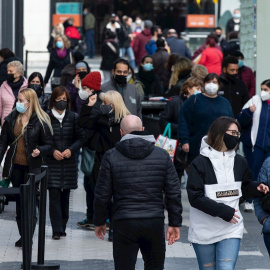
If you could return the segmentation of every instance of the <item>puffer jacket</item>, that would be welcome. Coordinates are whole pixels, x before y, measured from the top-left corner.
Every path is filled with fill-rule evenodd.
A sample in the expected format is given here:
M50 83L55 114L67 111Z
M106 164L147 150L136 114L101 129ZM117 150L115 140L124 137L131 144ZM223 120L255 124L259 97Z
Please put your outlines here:
M39 102L39 103L42 109L47 113L49 112L49 103L51 95L52 94L44 93L38 98Z
M81 147L83 143L83 130L79 127L78 122L78 116L76 113L66 110L62 123L50 112L50 116L54 133L53 140L53 146L49 156L48 157L49 175L48 188L71 189L77 189L77 179L78 175L77 158L76 153ZM54 151L57 150L62 153L67 149L71 150L71 157L67 159L65 158L60 161L56 160L53 156Z
M112 195L113 197L113 220L144 218L164 218L164 211L163 192L165 192L169 221L169 226L177 227L181 225L182 219L181 215L182 211L180 183L168 153L164 150L153 145L155 141L153 135L137 135L144 132L135 133L125 135L116 146L116 147L106 152L103 158L99 175L95 190L94 213L94 224L97 226L104 225L106 220L106 211Z
M41 124L36 114L34 112L30 119L25 132L25 136L27 157L29 165L29 169L30 173L39 173L42 163L44 163L46 159L47 154L51 152L52 144L52 135L49 128L45 123ZM15 122L18 116L18 112L14 109L6 118L1 132L0 141L0 160L1 162L7 149L9 145L10 146L9 150L8 150L3 171L3 177L11 178L12 175L13 167L13 162L17 147L17 143L11 144L15 141L16 137L14 134L14 130ZM40 155L36 157L32 157L32 151L37 148L40 152Z
M9 115L11 112L14 106L15 100L16 102L15 97L12 89L7 82L8 81L4 81L0 89L0 109L1 125L3 126L5 117ZM28 83L26 78L24 78L24 81L19 91L20 91L28 86Z

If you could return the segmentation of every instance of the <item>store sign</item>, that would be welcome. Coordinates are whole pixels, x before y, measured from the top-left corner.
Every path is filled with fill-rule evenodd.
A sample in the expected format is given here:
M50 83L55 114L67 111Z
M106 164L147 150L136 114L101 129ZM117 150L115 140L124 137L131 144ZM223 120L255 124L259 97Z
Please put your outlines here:
M62 2L64 3L56 3L56 14L82 14L82 7L81 3L75 3L77 2L72 3L66 2Z
M215 15L209 15L193 14L189 14L191 15L187 15L187 27L190 28L211 28L215 27Z
M53 26L59 23L63 23L65 21L69 18L74 18L74 21L73 26L78 27L82 26L81 19L81 15L67 14L53 14L53 20L52 24Z

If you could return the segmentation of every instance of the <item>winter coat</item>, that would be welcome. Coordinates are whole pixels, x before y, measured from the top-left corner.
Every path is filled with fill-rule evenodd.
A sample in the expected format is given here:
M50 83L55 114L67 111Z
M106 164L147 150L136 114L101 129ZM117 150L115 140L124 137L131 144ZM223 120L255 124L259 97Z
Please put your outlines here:
M64 67L64 68L61 72L61 76L60 85L66 87L68 83L74 79L76 75L75 67L77 63L73 63L71 64L70 64Z
M165 64L167 61L170 55L165 48L158 48L154 54L152 56L154 69L154 73L158 76L162 84L163 89L166 90L167 90L169 83L170 78L168 75L167 69L165 68Z
M232 55L234 53L238 51L240 51L240 40L238 39L232 39L228 41L227 42L223 48L223 53L224 57L229 56L227 55Z
M202 138L206 135L212 123L218 118L222 116L234 117L233 114L232 109L228 101L220 96L213 98L208 97L203 94L197 94L190 97L185 101L180 110L179 116L178 137L182 145L189 143L189 152L191 159L199 154L200 147Z
M110 39L107 40L105 40L101 48L101 53L102 59L100 67L101 70L106 70L111 71L113 68L113 62L119 58L119 48L117 44L114 40Z
M167 39L168 46L170 47L171 53L176 53L180 55L182 57L188 57L186 58L191 59L191 54L189 49L184 41L173 36L169 37Z
M200 59L199 64L204 65L207 69L209 74L210 73L215 73L218 75L220 75L222 71L222 65L223 55L221 51L219 49L210 47L208 48L207 48L203 51Z
M48 51L49 51L50 53L53 48L54 38L51 34L50 39L47 46Z
M109 118L107 115L103 115L100 110L101 100L98 98L97 102L92 106L88 106L87 104L83 105L82 109L80 113L79 122L80 127L84 128L84 129L88 130L88 141L85 145L90 149L95 151L101 155L103 155L108 150L114 147L118 141L120 141L121 137L120 132L120 123L116 123L110 124L109 122Z
M11 112L14 106L16 100L15 99L12 88L9 85L7 81L6 81L1 85L0 92L0 109L1 125L3 126L5 117L8 116ZM28 87L28 83L26 78L24 78L24 81L19 91L20 91L23 89Z
M76 88L73 82L73 80L69 82L68 83L66 86L67 90L69 93L71 101L71 111L76 112L78 114L80 114L81 109L83 105L86 101L81 99L79 96L78 92L79 90L80 89Z
M110 78L112 79L107 82L106 82L101 85L101 90L104 92L108 92L106 91L113 90L118 91L122 96L125 104L130 113L139 117L142 118L142 109L140 97L136 88L132 85L127 83L127 84L123 86L119 86L114 80L114 78Z
M51 76L52 71L54 70L53 77L61 77L61 73L65 66L69 64L70 64L70 49L67 49L67 52L65 57L61 59L58 56L55 48L51 50L50 54L50 58L49 62L46 72L46 74L44 79L44 83L47 84Z
M106 210L113 196L113 220L148 218L160 218L164 219L164 210L163 191L165 194L165 199L167 203L169 226L177 227L181 226L182 220L181 214L182 212L180 183L172 162L167 152L160 148L154 146L155 138L151 135L139 136L141 135L126 134L115 147L107 152L103 158L99 175L95 190L94 213L94 224L97 226L104 225L106 220Z
M221 82L221 85L218 93L229 101L232 107L233 112L235 117L240 113L243 107L249 99L249 96L247 88L244 82L241 80L237 78L233 81L231 81L225 78L224 74L221 74L220 78Z
M136 37L133 44L133 49L136 61L136 64L139 65L141 64L141 60L143 56L147 55L147 53L145 49L145 46L147 43L151 38L152 37L150 29L145 29L137 36Z
M50 130L46 123L41 124L36 114L34 112L30 119L25 132L26 152L29 165L29 172L36 174L40 172L41 165L45 162L47 154L51 152L53 138ZM13 162L15 155L17 147L17 143L11 144L15 141L16 137L14 134L14 130L15 122L19 114L16 110L13 110L5 119L4 125L3 125L0 138L0 161L2 161L8 147L9 145L10 147L6 155L4 167L2 175L5 177L9 178L12 176L13 166ZM32 151L37 148L40 152L40 155L36 157L32 157Z
M235 151L219 152L214 149L206 143L206 136L202 141L200 154L191 164L187 184L187 190L189 201L191 206L190 210L189 241L193 243L206 244L210 244L218 242L225 239L236 238L242 238L244 226L243 225L243 219L239 209L239 200L242 195L246 199L263 195L256 189L259 184L257 181L252 181L252 176L245 158L235 153ZM228 222L234 217L235 209L238 210L237 214L240 218L237 224L232 225Z
M49 112L49 103L51 95L52 94L44 93L38 98L39 102L39 103L42 109L47 113Z
M122 25L119 38L119 47L122 48L129 48L131 43L131 40L128 35L133 33L132 32L131 27L126 27L126 25Z
M201 53L202 55L202 53L207 47L206 42L202 44L194 53L192 57L192 60L195 60ZM221 51L219 52L222 52L222 48L217 44L216 44L215 48L219 50Z
M238 31L240 30L235 30L235 25L239 25L239 28L237 29L240 29L240 21L237 23L235 23L233 18L232 18L228 20L226 26L226 34L227 36L230 32L234 31Z
M246 66L242 66L242 67L238 69L238 76L246 85L249 93L249 97L252 98L256 93L256 80L253 72L252 69Z
M166 91L163 96L169 98L167 97L179 96L183 83L190 77L191 70L186 70L182 72L181 72L178 77L178 81L176 85L172 86L171 87L171 88Z
M73 112L66 110L62 123L50 112L50 117L54 133L53 140L53 146L48 157L49 175L48 188L69 189L77 189L78 168L77 157L77 152L81 147L83 143L84 136L83 131L79 126L79 118L77 114ZM54 151L57 150L62 153L67 149L71 151L71 158L65 158L60 161L56 160L53 156Z
M148 41L145 46L145 49L147 53L147 55L151 55L150 56L154 54L155 53L157 49L156 44L156 40L152 40L152 39Z
M177 139L178 121L180 109L186 99L186 97L182 96L173 96L172 99L168 101L165 107L163 112L161 113L159 122L160 130L163 132L168 123L171 123L171 134L173 139Z
M1 86L3 82L7 80L7 66L10 62L15 61L19 61L23 64L21 60L21 59L18 58L14 56L15 57L11 57L3 60L0 64L0 86Z
M262 232L265 233L270 233L270 222L269 215L270 217L270 212L264 210L260 202L260 198L255 198L253 202L254 203L255 213L258 219L258 220L263 226ZM258 181L259 183L263 183L266 185L270 186L270 158L267 158L264 162L260 170L258 177ZM263 225L263 222L266 217L267 219Z

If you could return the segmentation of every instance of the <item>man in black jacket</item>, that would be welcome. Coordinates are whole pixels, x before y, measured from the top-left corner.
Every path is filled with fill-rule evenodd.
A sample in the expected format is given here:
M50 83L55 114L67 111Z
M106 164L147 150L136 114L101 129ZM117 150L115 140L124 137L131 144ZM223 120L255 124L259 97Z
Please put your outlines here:
M179 227L182 221L182 211L180 182L178 178L172 162L167 152L160 148L154 146L155 140L153 136L144 131L140 118L133 115L128 115L122 121L120 130L122 138L116 147L106 152L103 158L99 175L95 190L94 213L94 219L95 229L97 237L103 239L106 232L106 217L108 205L113 196L113 214L114 230L113 249L115 268L116 270L125 269L135 269L138 250L140 249L145 263L145 269L164 269L165 251L164 218L164 212L163 191L165 194L165 199L167 206L169 222L169 226L167 232L167 238L169 245L172 244L180 238L180 232Z
M232 56L228 56L223 59L222 66L222 73L220 76L221 82L221 86L219 90L219 94L224 97L227 98L230 103L235 117L240 113L243 107L249 99L249 94L246 85L242 80L237 77L238 73L238 59Z

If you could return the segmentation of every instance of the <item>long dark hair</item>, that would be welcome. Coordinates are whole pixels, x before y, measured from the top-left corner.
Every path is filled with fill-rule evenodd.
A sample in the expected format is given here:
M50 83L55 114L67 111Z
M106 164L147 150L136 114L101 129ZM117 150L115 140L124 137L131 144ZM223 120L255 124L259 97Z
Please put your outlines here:
M268 80L264 80L261 84L262 85L260 86L265 85L270 88L270 79L266 79Z
M43 75L42 77L41 73L37 72L34 72L29 76L28 81L28 88L30 88L31 81L35 78L38 77L40 81L40 83L43 89L44 89L44 84Z
M241 128L238 122L234 119L230 117L223 116L218 118L212 123L208 132L207 139L207 143L214 149L220 152L223 146L223 139L224 135L229 128L231 124L233 124L237 125L239 132L241 129Z

